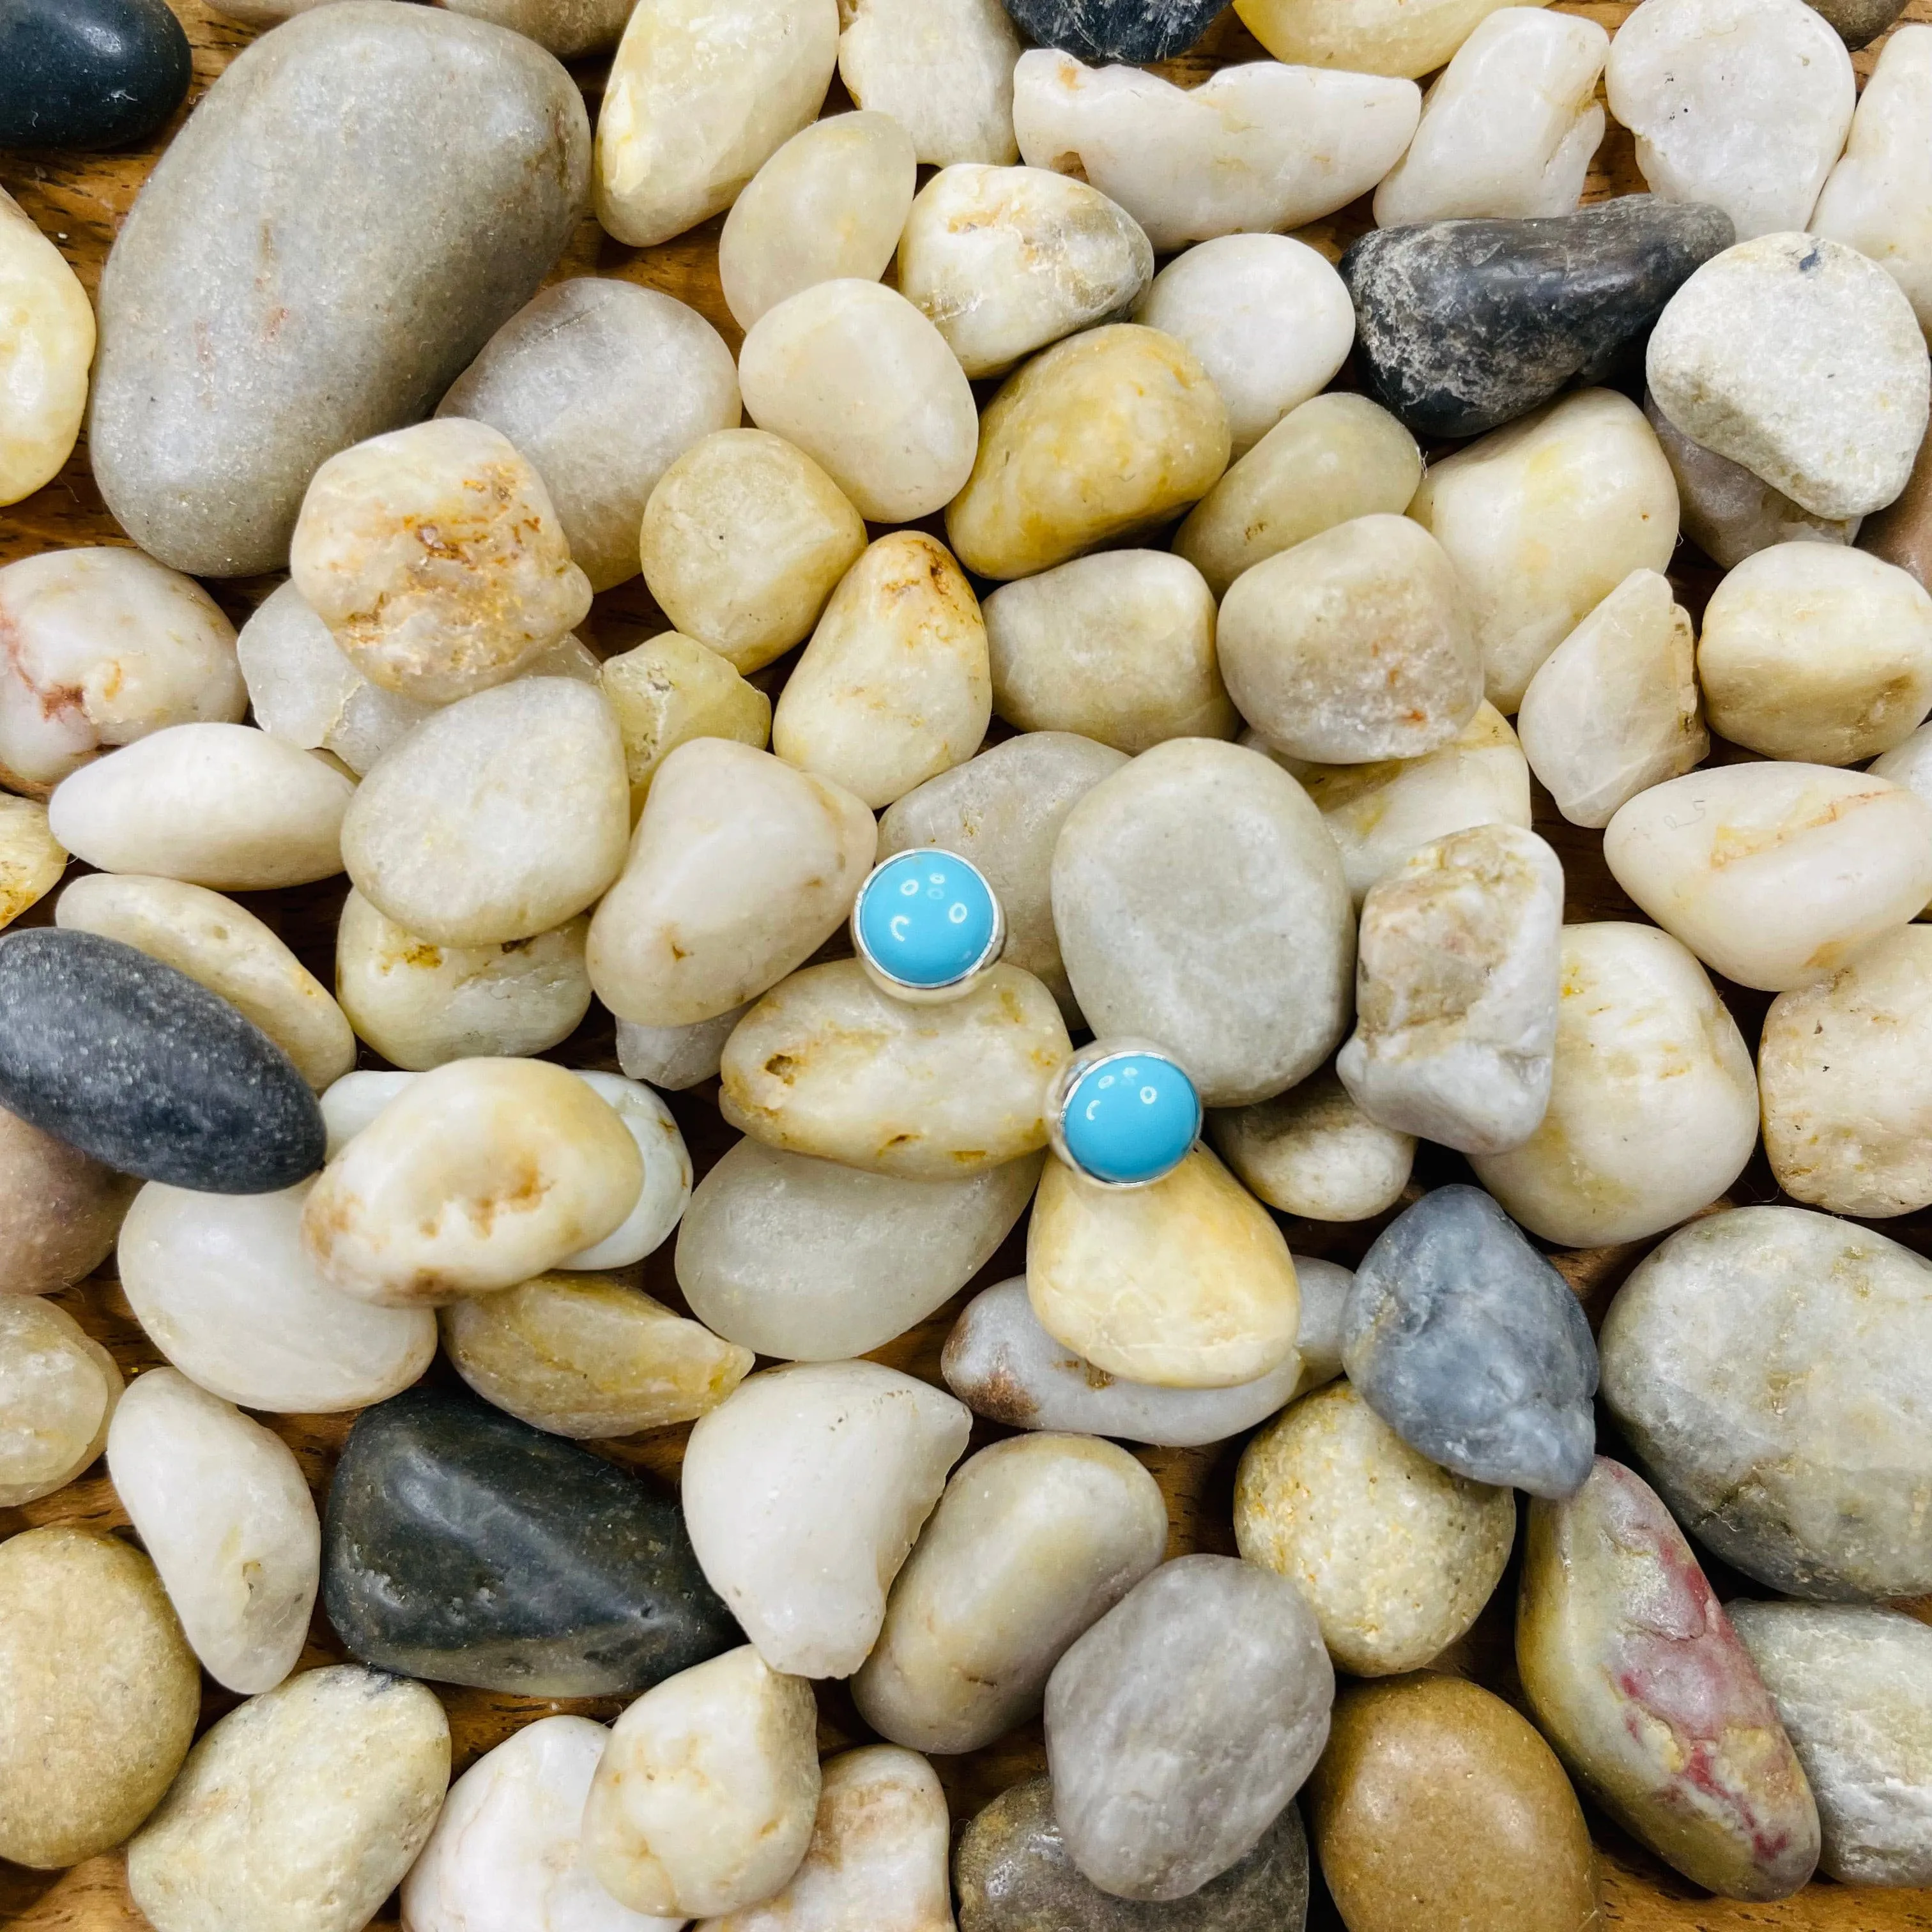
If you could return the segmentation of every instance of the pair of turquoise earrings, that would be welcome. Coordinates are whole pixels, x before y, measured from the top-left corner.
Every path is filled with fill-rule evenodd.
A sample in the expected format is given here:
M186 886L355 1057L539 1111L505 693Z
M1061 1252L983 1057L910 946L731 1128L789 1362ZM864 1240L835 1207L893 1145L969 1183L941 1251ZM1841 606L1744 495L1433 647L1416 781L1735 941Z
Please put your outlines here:
M968 860L938 848L900 852L874 868L858 890L850 926L856 954L872 982L890 997L915 1004L940 1003L966 995L999 958L1006 937L1004 911L988 880ZM1095 1042L1075 1054L1055 1079L1047 1107L1053 1149L1072 1168L1097 1184L1118 1188L1144 1187L1173 1171L1193 1145L1202 1126L1202 1104L1190 1076L1172 1057L1148 1042L1118 1040Z

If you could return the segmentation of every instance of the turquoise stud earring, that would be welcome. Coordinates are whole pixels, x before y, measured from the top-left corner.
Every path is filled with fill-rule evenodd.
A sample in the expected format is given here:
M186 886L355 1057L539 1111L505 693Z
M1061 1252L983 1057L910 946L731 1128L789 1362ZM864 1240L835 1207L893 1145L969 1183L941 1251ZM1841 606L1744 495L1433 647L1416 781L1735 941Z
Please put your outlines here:
M1117 1040L1096 1041L1073 1054L1056 1078L1048 1098L1048 1120L1054 1150L1063 1161L1090 1180L1118 1189L1145 1186L1169 1174L1185 1158L1200 1134L1203 1115L1198 1094L1186 1072L1172 1055L1144 1041Z
M964 858L938 848L926 848L899 852L878 866L859 888L850 924L856 956L874 984L891 997L915 1003L936 1003L957 998L968 992L1000 954L1005 937L1004 917L997 896L979 870Z

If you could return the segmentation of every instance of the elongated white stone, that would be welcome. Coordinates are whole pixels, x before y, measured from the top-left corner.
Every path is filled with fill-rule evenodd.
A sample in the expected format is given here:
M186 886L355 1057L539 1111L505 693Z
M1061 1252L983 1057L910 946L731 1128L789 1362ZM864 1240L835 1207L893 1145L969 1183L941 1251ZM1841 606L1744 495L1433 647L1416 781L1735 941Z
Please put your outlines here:
M838 71L852 98L860 107L886 112L907 129L920 163L941 168L958 163L1011 164L1018 156L1012 126L1012 74L1023 44L1000 0L842 0Z
M106 1441L109 1471L116 1491L156 1566L190 1642L208 1672L228 1688L248 1694L272 1689L290 1673L305 1642L320 1578L320 1530L314 1500L293 1454L280 1438L170 1367L140 1375L118 1406Z

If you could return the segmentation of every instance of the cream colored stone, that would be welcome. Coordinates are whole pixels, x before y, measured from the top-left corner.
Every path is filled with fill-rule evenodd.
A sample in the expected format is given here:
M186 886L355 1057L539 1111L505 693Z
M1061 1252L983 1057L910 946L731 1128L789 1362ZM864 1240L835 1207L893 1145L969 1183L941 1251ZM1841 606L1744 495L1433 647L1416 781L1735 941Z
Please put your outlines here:
M1414 438L1394 417L1360 394L1336 392L1316 396L1292 410L1232 466L1185 520L1174 538L1174 550L1196 566L1218 598L1244 572L1339 524L1376 513L1400 514L1415 495L1423 466Z
M1778 761L1702 770L1640 794L1618 810L1604 832L1604 856L1617 882L1645 913L1688 946L1713 970L1747 986L1775 992L1814 983L1832 974L1869 940L1913 917L1932 896L1932 808L1909 790L1877 777L1813 764Z
M414 1082L413 1072L358 1070L344 1076L321 1095L320 1102L327 1133L326 1158L331 1160L391 1102Z
M69 856L50 832L46 807L35 800L0 794L0 928L4 928L44 898L61 880Z
M770 1666L818 1678L850 1676L873 1648L885 1616L887 1594L969 1437L970 1412L946 1393L874 1362L797 1363L752 1376L693 1429L682 1467L682 1499L688 1528L703 1571Z
M91 932L132 946L188 976L232 1004L286 1052L309 1084L320 1090L353 1066L356 1042L341 1008L270 927L232 900L202 887L167 878L98 874L74 880L62 894L56 910L56 924L64 928Z
M1618 393L1598 388L1565 397L1468 445L1430 468L1409 511L1448 552L1469 599L1485 665L1487 698L1506 716L1516 711L1530 679L1559 641L1634 569L1666 570L1678 539L1678 507L1675 482L1655 436L1637 406Z
M842 1932L842 1928L863 1926L868 1932L952 1932L949 1871L950 1821L944 1790L930 1766L915 1753L888 1745L874 1745L844 1753L826 1762L813 1835L805 1858L787 1886L769 1900L708 1922L718 1932Z
M212 722L173 725L151 734L76 772L58 787L47 807L52 836L76 856L104 872L159 875L228 892L311 884L341 872L343 822L356 789L348 778L322 760L244 725Z
M200 1740L166 1799L128 1847L128 1891L156 1932L238 1932L240 1927L274 1925L279 1932L359 1932L407 1870L431 1832L448 1785L451 1750L448 1720L428 1687L352 1664L308 1671L230 1712Z
M1667 200L1716 206L1732 218L1738 240L1807 227L1820 189L1844 146L1856 98L1851 59L1838 32L1802 0L1647 0L1619 28L1608 60L1605 86L1612 113L1635 135L1637 164L1652 190Z
M1362 909L1357 965L1357 1029L1337 1056L1336 1073L1364 1113L1382 1124L1473 1155L1501 1153L1526 1141L1541 1121L1549 1101L1558 1008L1564 872L1556 854L1532 832L1490 824L1462 830L1415 850L1371 889Z
M1130 549L1082 558L1002 586L985 605L994 710L1023 731L1070 733L1132 754L1172 737L1231 738L1240 722L1216 663L1215 599L1198 571L1184 559L1160 550Z
M1253 736L1255 747L1268 753L1300 782L1318 810L1341 856L1348 886L1358 910L1370 889L1408 853L1435 839L1476 824L1507 824L1528 829L1532 818L1528 766L1508 722L1485 700L1458 736L1446 746L1418 758L1328 766L1292 758Z
M1063 51L1040 48L1022 56L1015 71L1013 120L1019 148L1028 164L1080 175L1133 215L1160 254L1228 232L1294 229L1333 212L1370 189L1400 156L1416 129L1420 97L1412 82L1258 62L1221 69L1199 86L1185 90L1150 72L1124 65L1090 69Z
M1932 1038L1932 927L1904 926L1875 941L1828 980L1778 995L1766 1015L1759 1049L1758 1073L1766 1150L1779 1186L1797 1202L1867 1220L1912 1213L1932 1203L1932 1064L1923 1042Z
M1353 304L1339 274L1318 251L1287 236L1243 234L1224 236L1192 247L1166 265L1134 306L1132 320L1172 335L1196 356L1222 396L1228 414L1233 451L1237 458L1253 447L1285 415L1317 394L1341 368L1354 339Z
M1118 1191L1086 1180L1056 1159L1047 1164L1028 1234L1027 1278L1033 1310L1047 1332L1100 1370L1166 1388L1222 1388L1252 1382L1281 1366L1294 1352L1300 1304L1294 1264L1276 1225L1210 1152L1198 1145L1172 1173L1145 1188Z
M666 241L728 208L770 154L817 116L836 60L839 22L837 0L645 0L632 11L611 67L596 132L592 188L598 220L619 242L645 248Z
M538 1054L568 1037L584 1017L592 997L584 955L589 921L582 916L534 938L474 947L446 947L409 934L352 889L344 902L336 936L335 982L341 1007L358 1035L397 1067L419 1071L455 1060L493 1055L518 1057Z
M1151 1475L1124 1449L1090 1436L1034 1433L999 1442L970 1458L956 1472L893 1586L878 1642L851 1684L859 1712L880 1736L921 1751L951 1754L979 1750L1037 1714L1050 1671L1065 1648L1162 1559L1168 1534L1166 1505Z
M821 281L848 278L876 281L890 261L913 202L916 164L912 140L897 121L885 113L862 112L832 116L802 129L770 156L732 206L717 244L718 273L727 305L741 328L747 329L778 302Z
M1301 1400L1255 1438L1241 1456L1233 1501L1235 1536L1242 1557L1287 1577L1314 1610L1326 1647L1337 1667L1358 1676L1386 1676L1422 1666L1468 1630L1499 1581L1514 1539L1516 1512L1513 1492L1455 1475L1410 1449L1346 1382L1338 1382Z
M103 1450L123 1382L119 1370L105 1347L86 1334L64 1308L35 1295L0 1296L0 1508L14 1508L61 1490L92 1464Z
M728 1042L722 1062L720 1107L728 1122L771 1146L906 1179L937 1180L980 1172L1044 1147L1046 1090L1072 1049L1057 1006L1041 982L1015 966L995 964L967 995L940 1005L910 1005L879 992L855 959L808 968L784 980L748 1012Z
M510 1286L533 1276L611 1233L636 1204L645 1171L634 1139L613 1109L578 1077L546 1063L528 1060L470 1060L422 1073L331 1162L311 1190L302 1210L303 1242L322 1278L344 1294L403 1308Z
M748 333L739 360L746 410L758 427L787 439L814 459L862 515L877 523L905 523L938 511L958 492L972 470L977 420L970 387L943 337L909 301L875 282L848 278L820 283L769 309Z
M236 659L234 629L200 586L130 548L51 550L0 568L0 623L10 641L0 663L0 783L40 798L95 755L177 723L238 721L248 701Z
M619 1018L615 1027L616 1048L620 1067L628 1076L667 1091L682 1091L717 1076L725 1042L748 1006L748 1002L710 1019L679 1027L652 1028Z
M679 1932L682 1918L664 1919L632 1912L596 1883L582 1846L584 1806L610 1733L604 1726L580 1716L552 1715L526 1724L477 1760L452 1786L432 1834L400 1888L404 1932Z
M860 107L887 112L908 130L920 163L938 167L969 162L1006 165L1018 158L1012 125L1012 73L1023 44L1000 0L842 0L838 73L852 98Z
M478 948L533 937L556 928L597 901L621 872L631 823L622 735L599 692L562 678L526 678L454 704L423 722L388 753L358 788L342 824L343 862L358 891L405 931L439 945Z
M1696 664L1713 729L1724 737L1772 758L1840 766L1858 763L1900 745L1932 711L1932 598L1908 572L1858 550L1800 541L1762 549L1735 568L1718 586L1707 604Z
M314 1414L356 1409L384 1400L416 1382L434 1354L435 1317L428 1309L376 1307L330 1287L308 1257L300 1236L302 1210L314 1183L276 1193L240 1196L203 1194L150 1183L140 1191L121 1228L117 1266L122 1289L146 1335L171 1364L212 1394L252 1410Z
M1273 745L1300 758L1334 764L1420 757L1453 742L1469 723L1483 698L1484 666L1458 576L1442 546L1409 518L1382 512L1336 526L1258 564L1235 581L1222 598L1217 642L1222 673L1241 715Z
M1507 0L1242 0L1236 11L1258 40L1279 60L1371 73L1414 76L1430 74L1449 61L1484 18Z
M1154 249L1132 217L1088 183L1040 167L997 167L970 164L950 166L933 177L914 201L898 245L898 290L934 322L970 378L1003 374L1020 358L1079 329L1125 314L1154 274Z
M874 862L877 829L863 802L838 786L752 748L707 737L678 747L662 763L636 829L622 874L597 909L587 951L591 981L600 999L620 1018L652 1027L678 1027L710 1020L755 998L806 962L848 918L855 892Z
M872 544L842 579L784 686L772 718L772 748L785 761L837 785L874 808L888 806L918 785L968 760L979 748L991 718L992 694L986 625L969 584L946 548L922 532L894 531Z
M499 1294L460 1299L442 1310L440 1320L443 1348L460 1375L481 1396L536 1427L569 1437L601 1440L691 1421L718 1406L753 1367L754 1354L616 1280L596 1275L550 1273Z
M866 546L864 521L830 476L800 448L760 430L728 430L704 439L668 469L645 508L640 546L645 580L653 596L680 630L718 652L741 673L751 674L808 634L838 582Z
M1693 956L1669 934L1639 925L1606 921L1565 927L1550 1104L1540 1127L1521 1148L1472 1162L1481 1184L1531 1233L1562 1246L1602 1246L1652 1236L1709 1205L1736 1179L1756 1144L1757 1100L1750 1056L1736 1024Z
M290 547L291 580L358 670L382 688L428 703L447 704L516 676L571 632L590 609L591 585L574 562L547 487L533 466L500 431L484 423L449 416L371 438L329 458L310 482Z
M74 451L85 412L96 332L93 311L80 281L59 252L11 196L0 190L0 304L7 319L0 334L0 506L20 501L55 478Z
M1857 249L1886 269L1905 292L1923 329L1932 338L1932 149L1922 136L1932 117L1932 31L1920 22L1900 25L1886 40L1874 71L1859 99L1845 149L1825 184L1807 226L1812 231Z
M140 1184L130 1177L116 1173L66 1143L0 1108L0 1298L57 1292L87 1275L112 1251L121 1219Z
M1579 204L1591 160L1604 136L1606 118L1595 92L1610 47L1608 34L1594 21L1523 5L1507 5L1481 19L1424 97L1420 123L1407 152L1376 189L1373 206L1377 226L1390 227L1451 219L1546 218L1570 213Z
M1268 1205L1289 1214L1328 1222L1367 1220L1394 1205L1408 1185L1415 1149L1414 1136L1372 1121L1360 1108L1334 1073L1324 1070L1274 1098L1237 1108L1214 1110L1208 1115L1207 1128L1214 1146L1244 1186Z
M653 1253L670 1237L692 1196L693 1184L692 1162L675 1118L662 1098L640 1082L603 1071L580 1071L577 1076L612 1108L632 1136L644 1166L644 1178L627 1216L603 1239L569 1255L557 1264L566 1269L596 1270L628 1267Z
M1634 571L1588 614L1540 666L1523 694L1516 723L1526 758L1568 822L1592 828L1606 825L1618 808L1642 789L1690 771L1708 752L1696 675L1696 646L1688 613L1675 602L1669 580L1653 570Z
M57 1870L108 1852L138 1826L166 1793L191 1743L201 1696L199 1671L152 1563L124 1540L66 1526L23 1530L0 1544L0 1858L36 1869Z
M1868 769L1869 774L1905 786L1932 806L1932 724L1922 725L1894 749L1875 759Z
M1036 1154L958 1179L906 1180L776 1150L748 1137L729 1150L698 1188L680 1230L676 1255L677 1282L691 1310L718 1334L779 1360L842 1360L883 1347L924 1320L968 1284L1027 1210L1038 1180L1042 1157Z
M314 1502L295 1455L280 1437L170 1367L142 1373L116 1411L105 1447L115 1490L157 1568L190 1643L208 1673L226 1688L248 1695L274 1688L292 1671L306 1641L320 1580L320 1530Z
M1298 784L1258 752L1194 738L1159 745L1093 788L1069 813L1054 854L1052 889L1054 918L1074 993L1096 1036L1149 1039L1178 1056L1208 1106L1243 1105L1278 1093L1321 1066L1347 1030L1354 924L1339 856L1319 815Z

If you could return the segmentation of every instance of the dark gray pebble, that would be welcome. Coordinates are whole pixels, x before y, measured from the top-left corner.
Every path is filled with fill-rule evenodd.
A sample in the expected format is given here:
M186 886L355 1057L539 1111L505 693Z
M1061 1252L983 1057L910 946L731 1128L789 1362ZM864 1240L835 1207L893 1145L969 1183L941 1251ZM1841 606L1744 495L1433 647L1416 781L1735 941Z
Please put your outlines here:
M0 0L0 146L87 150L118 147L143 140L160 128L186 95L191 76L190 49L182 27L164 0Z
M1810 3L1840 34L1850 50L1858 50L1891 26L1904 10L1907 0L1808 0Z
M1064 50L1086 62L1142 62L1166 59L1191 46L1225 8L1228 0L1004 0L1008 13L1027 38L1038 46Z

